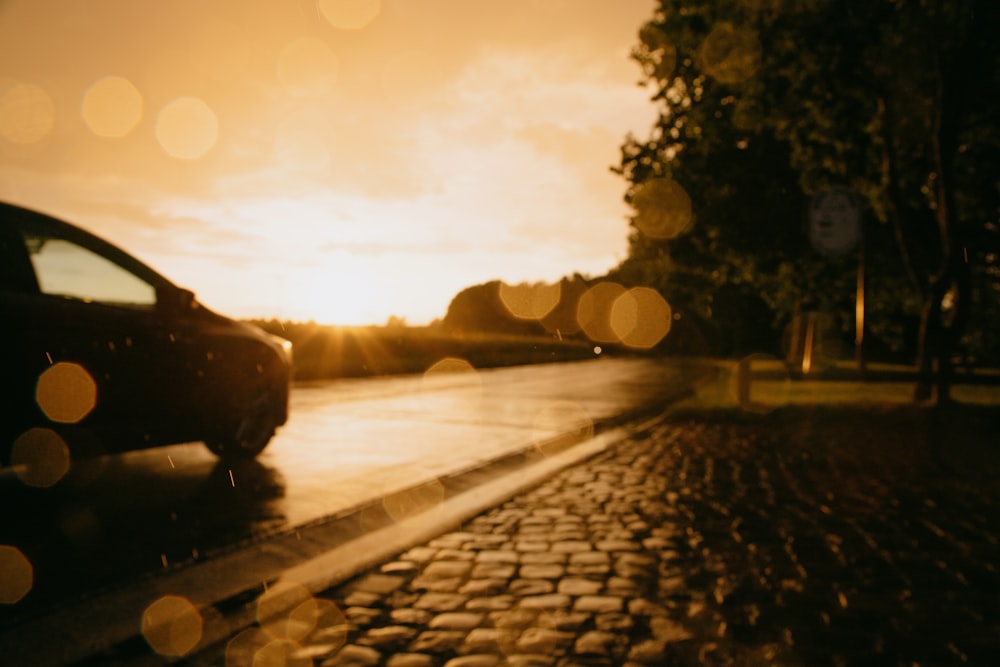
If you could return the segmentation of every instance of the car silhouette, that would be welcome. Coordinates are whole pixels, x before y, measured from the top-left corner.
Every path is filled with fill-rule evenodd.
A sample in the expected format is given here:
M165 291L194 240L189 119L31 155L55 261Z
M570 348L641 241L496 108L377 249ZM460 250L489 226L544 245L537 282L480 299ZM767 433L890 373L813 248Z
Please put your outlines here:
M292 372L291 343L248 324L217 314L199 303L192 292L181 288L124 251L78 227L37 211L0 201L0 355L6 392L0 424L0 464L16 464L41 443L58 437L72 456L125 451L199 440L222 458L250 458L261 452L288 417L289 388Z

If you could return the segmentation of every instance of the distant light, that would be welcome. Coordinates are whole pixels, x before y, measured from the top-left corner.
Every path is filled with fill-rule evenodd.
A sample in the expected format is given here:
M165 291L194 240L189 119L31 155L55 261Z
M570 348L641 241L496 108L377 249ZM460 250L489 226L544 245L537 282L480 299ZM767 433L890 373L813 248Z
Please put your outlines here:
M163 656L183 656L193 650L202 639L203 627L203 619L197 608L183 596L166 595L153 602L144 612L141 625L143 635L153 650Z
M197 159L202 157L216 144L219 134L219 122L215 113L208 104L199 98L189 97L180 97L167 104L158 115L155 132L156 137L161 146L170 156L180 159Z
M601 347L600 346L596 346L592 349L595 355L600 355L603 351Z
M29 84L15 84L0 94L0 136L14 143L29 144L39 142L51 133L55 124L55 103L42 87Z
M320 13L333 27L345 30L359 30L365 27L375 19L381 10L381 0L317 0L317 6Z
M72 362L59 362L48 368L40 375L36 388L36 402L48 419L61 423L77 423L89 414L97 403L97 385L87 370L80 365Z
M63 438L53 430L45 428L32 428L21 435L14 441L11 453L11 463L16 474L26 485L41 488L51 487L66 475L70 468L70 452Z
M98 136L110 138L120 138L131 132L141 119L143 111L143 97L133 84L128 79L117 76L107 76L92 84L85 93L81 108L81 114L85 122L92 132Z
M0 604L14 604L20 601L33 588L33 568L31 563L18 548L8 545L0 545Z

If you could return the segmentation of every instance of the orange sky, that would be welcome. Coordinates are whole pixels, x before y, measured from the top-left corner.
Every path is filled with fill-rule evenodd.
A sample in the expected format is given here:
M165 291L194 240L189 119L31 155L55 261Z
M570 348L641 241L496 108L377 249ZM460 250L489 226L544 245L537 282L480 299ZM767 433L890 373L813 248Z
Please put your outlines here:
M346 324L382 324L392 314L418 325L443 315L451 298L464 287L494 279L510 282L553 280L575 272L599 275L624 258L628 229L623 180L608 171L627 132L645 136L656 115L647 91L637 86L640 68L627 58L640 25L653 15L654 0L172 0L168 2L129 0L0 0L0 198L63 216L121 245L222 312L239 317L263 316Z

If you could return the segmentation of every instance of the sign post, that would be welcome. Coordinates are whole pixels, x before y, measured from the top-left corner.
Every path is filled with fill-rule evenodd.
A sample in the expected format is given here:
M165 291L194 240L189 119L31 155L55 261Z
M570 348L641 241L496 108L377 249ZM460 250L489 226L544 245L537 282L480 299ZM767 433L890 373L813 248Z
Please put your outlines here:
M863 348L865 309L865 259L861 210L857 197L850 189L840 186L834 186L814 196L810 205L809 218L809 239L814 248L825 255L835 257L844 255L859 247L859 260L857 276L855 314L855 355L859 372L864 373L865 367ZM803 372L808 373L804 360ZM811 356L811 349L805 358Z

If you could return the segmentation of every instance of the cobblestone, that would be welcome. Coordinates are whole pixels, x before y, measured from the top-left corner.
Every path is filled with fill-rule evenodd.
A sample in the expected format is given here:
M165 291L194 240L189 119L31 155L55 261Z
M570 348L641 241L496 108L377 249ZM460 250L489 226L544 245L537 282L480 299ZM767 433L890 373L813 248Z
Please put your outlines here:
M919 450L880 452L877 439L829 443L800 424L750 420L677 422L665 419L646 433L623 442L446 533L320 595L341 607L349 624L336 644L322 628L301 640L299 658L316 665L488 667L602 665L951 665L1000 663L1000 525L996 484L936 468ZM218 656L211 665L232 667Z

